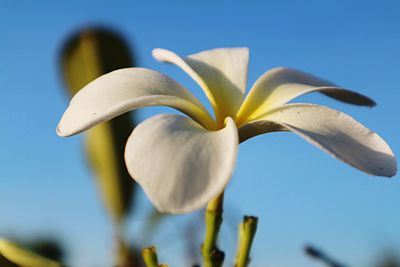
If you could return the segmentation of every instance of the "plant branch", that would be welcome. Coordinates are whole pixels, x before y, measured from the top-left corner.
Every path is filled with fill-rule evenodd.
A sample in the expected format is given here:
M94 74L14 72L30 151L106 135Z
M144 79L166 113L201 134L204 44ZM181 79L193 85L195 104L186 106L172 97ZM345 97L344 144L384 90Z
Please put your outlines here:
M203 258L204 267L218 267L222 266L225 256L224 252L220 251L216 245L219 232L222 221L223 205L224 193L223 193L212 201L210 201L205 212L205 224L206 228L205 233L205 238L201 248L201 251Z
M325 263L327 266L332 267L344 267L346 266L338 262L331 257L320 250L312 246L309 245L304 248L305 253L309 256L313 258L317 259Z
M238 235L239 236L238 241L238 246L236 258L236 262L235 267L244 267L248 265L249 261L249 257L253 240L257 229L258 218L253 216L244 216L243 221L239 226Z
M156 249L153 245L152 247L148 247L144 249L143 248L142 254L144 262L146 266L147 267L159 267L158 260Z

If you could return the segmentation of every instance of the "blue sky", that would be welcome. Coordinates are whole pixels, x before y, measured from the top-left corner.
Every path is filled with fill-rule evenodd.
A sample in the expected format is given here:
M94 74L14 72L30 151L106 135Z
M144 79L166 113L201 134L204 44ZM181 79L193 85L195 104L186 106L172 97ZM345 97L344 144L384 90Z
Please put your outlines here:
M58 58L60 47L69 35L81 27L89 25L106 25L117 29L127 38L137 57L139 65L166 73L183 84L204 100L197 85L178 69L158 63L151 56L151 49L158 47L167 48L184 55L218 47L246 46L250 48L249 86L268 69L278 66L290 66L307 71L368 95L377 101L378 106L372 109L355 107L335 102L319 95L305 96L297 101L319 103L344 111L380 134L391 146L395 154L400 154L398 100L400 96L398 81L400 66L400 3L396 1L192 1L58 1L14 1L2 0L0 4L0 77L1 90L0 121L2 125L0 133L0 235L33 236L48 232L59 237L68 245L71 266L110 266L112 243L111 227L99 201L83 157L80 136L67 139L56 137L55 128L68 102L59 73ZM226 192L228 216L222 230L222 246L228 253L227 263L232 259L235 243L233 231L243 214L260 216L259 227L254 245L252 266L320 266L302 254L302 246L307 243L316 244L352 266L370 266L384 249L400 252L400 215L398 207L400 200L398 175L391 179L368 176L332 158L292 134L276 133L255 138L241 145L235 174ZM185 215L169 218L157 236L144 245L157 244L162 259L174 266L184 266L181 237L176 222L185 222L200 215ZM137 206L138 216L129 220L129 235L132 240L137 240L140 225L144 223L143 215L151 206L142 194ZM143 119L165 109L147 108L137 113L138 118Z

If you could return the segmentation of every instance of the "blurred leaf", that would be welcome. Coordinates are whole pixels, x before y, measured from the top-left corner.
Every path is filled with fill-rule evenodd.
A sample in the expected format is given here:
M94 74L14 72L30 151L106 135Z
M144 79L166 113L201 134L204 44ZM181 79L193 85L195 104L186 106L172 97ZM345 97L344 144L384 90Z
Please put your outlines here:
M379 259L378 263L372 266L381 267L400 267L400 259L398 255L399 255L397 252L397 255L394 251L388 250L382 252L382 255Z
M377 267L400 267L400 263L394 259L388 259L387 261L383 261L383 262L377 265Z
M56 262L41 256L33 252L27 250L9 241L4 239L0 239L0 262L2 267L12 267L16 266L27 267L61 267L62 265Z
M97 178L97 183L106 206L114 222L121 224L129 212L132 203L134 182L127 172L123 158L125 143L133 128L133 123L130 114L124 114L114 119L109 122L103 123L87 131L85 147L90 164ZM64 79L71 97L88 83L101 75L116 69L133 66L132 58L127 46L121 37L114 32L105 29L95 28L81 31L69 40L62 51L62 68Z
M10 261L6 258L1 255L1 252L0 254L0 266L3 267L17 267L19 266L15 264Z
M45 257L58 262L62 262L65 256L64 248L63 247L61 243L57 240L53 238L49 238L41 237L42 238L37 238L27 243L27 248L31 249L34 252Z

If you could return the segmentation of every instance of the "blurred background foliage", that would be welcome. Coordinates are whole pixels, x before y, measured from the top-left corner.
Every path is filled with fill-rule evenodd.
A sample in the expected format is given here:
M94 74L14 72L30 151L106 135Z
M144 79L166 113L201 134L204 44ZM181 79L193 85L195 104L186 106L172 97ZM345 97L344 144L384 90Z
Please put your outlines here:
M122 225L129 212L133 202L135 184L126 169L123 156L126 141L133 129L134 125L132 114L127 113L120 116L108 122L103 123L85 132L85 145L88 161L93 171L102 199L114 223L118 226ZM62 74L70 97L77 93L80 89L93 80L102 75L117 69L135 66L130 50L122 37L113 31L103 28L89 28L78 32L69 38L62 50L61 61Z
M140 261L134 253L140 244L135 244L135 248L130 247L124 235L124 224L133 204L136 185L126 169L123 156L125 144L134 126L132 114L128 113L117 117L110 121L100 124L85 132L85 149L89 164L93 172L100 195L113 223L114 234L117 246L115 261L117 266L128 267L141 266ZM127 44L121 36L114 31L104 28L88 28L79 31L68 40L62 50L61 61L61 68L66 87L71 97L79 91L83 86L102 75L117 69L135 66L134 58Z
M61 256L61 251L56 243L47 241L40 240L36 240L31 243L31 250L27 249L20 244L3 239L0 239L0 266L5 267L16 267L14 266L23 267L62 267L62 264L39 253L32 251L35 249L41 251L41 253L47 254L51 256Z

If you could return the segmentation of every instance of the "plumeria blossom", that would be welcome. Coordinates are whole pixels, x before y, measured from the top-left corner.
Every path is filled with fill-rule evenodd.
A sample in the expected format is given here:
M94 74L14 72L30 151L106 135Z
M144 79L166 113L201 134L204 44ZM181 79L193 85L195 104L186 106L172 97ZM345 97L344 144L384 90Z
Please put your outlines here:
M300 71L288 68L276 68L268 71L257 80L245 97L249 52L247 48L222 48L202 52L186 57L181 57L170 51L162 49L153 49L153 55L157 60L174 64L184 71L199 84L210 102L214 112L214 116L185 88L170 78L158 72L142 68L129 68L117 70L102 76L88 84L73 97L58 126L57 133L61 136L71 136L102 122L134 109L149 106L168 106L176 109L187 115L165 114L152 117L139 124L133 131L127 142L125 152L125 162L130 175L140 184L147 195L159 211L173 213L187 213L203 207L211 200L221 194L232 176L237 156L239 143L260 134L278 131L291 131L335 157L368 174L391 177L397 172L396 160L390 148L381 137L347 115L327 107L313 104L287 104L293 99L306 93L317 92L346 103L363 106L374 106L375 102L369 98L356 92L342 88L330 82Z

